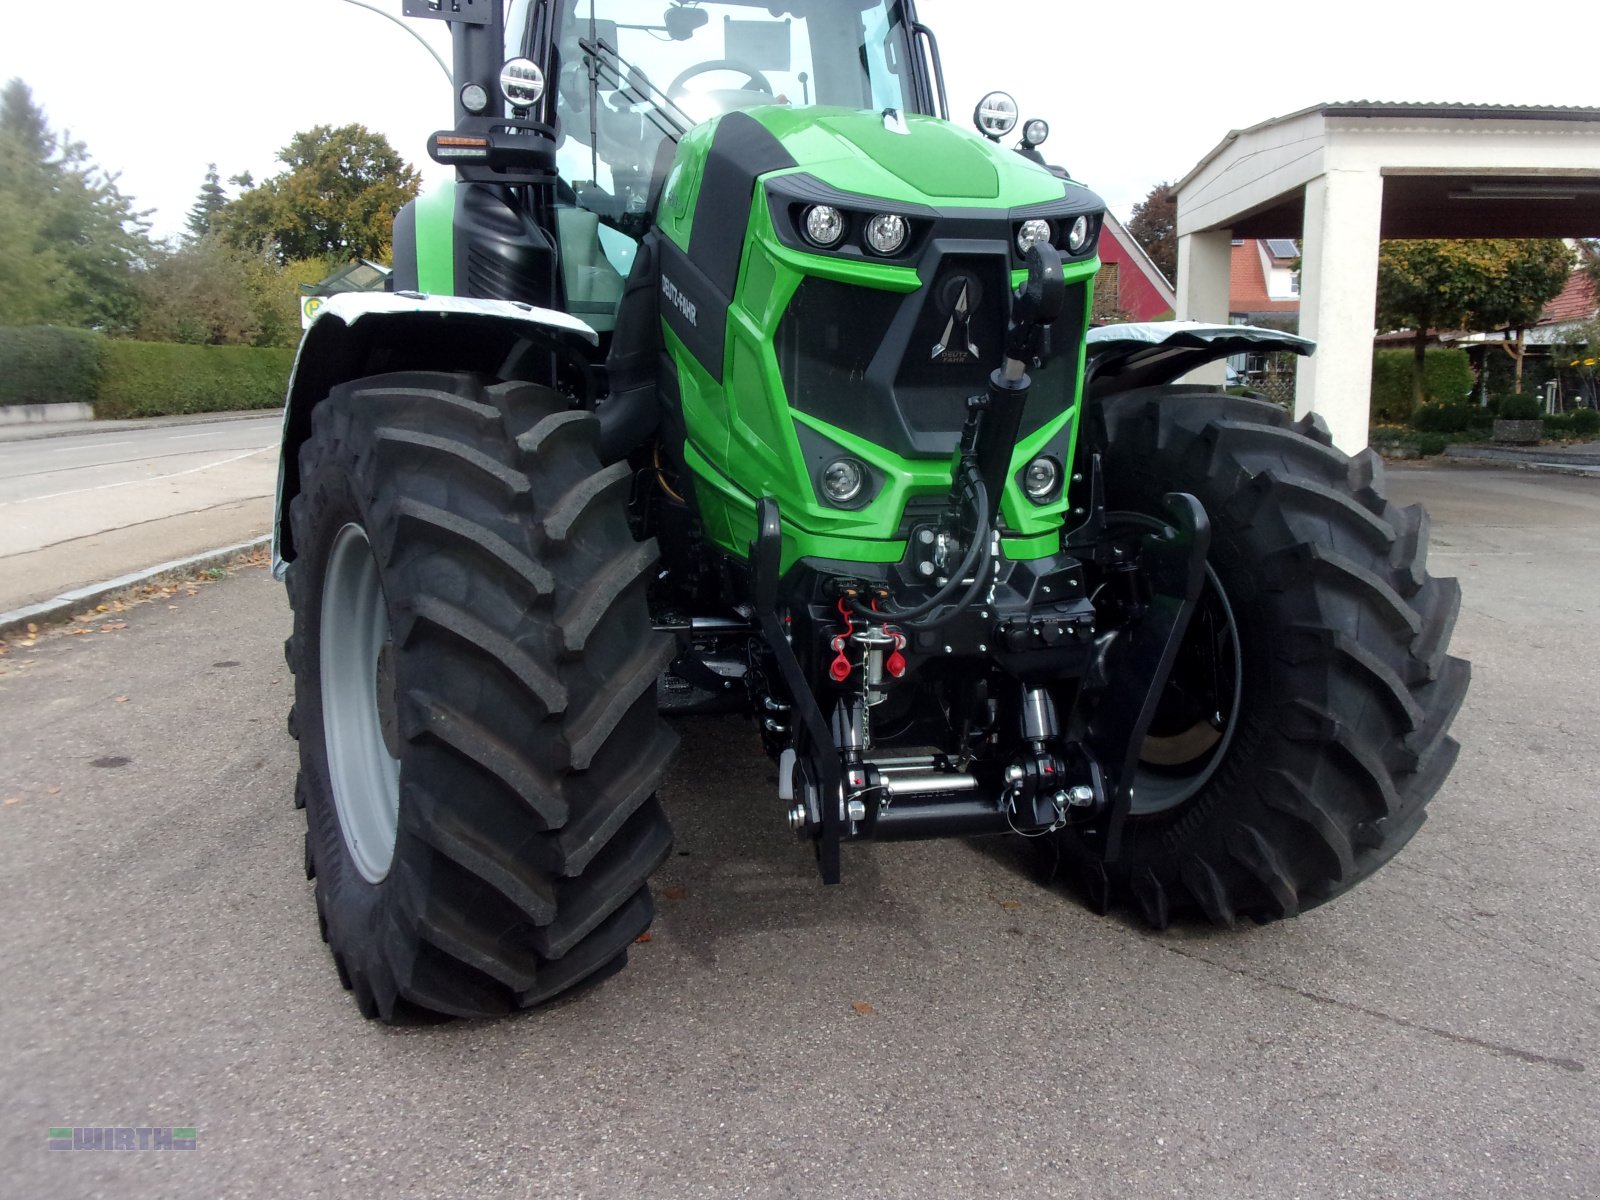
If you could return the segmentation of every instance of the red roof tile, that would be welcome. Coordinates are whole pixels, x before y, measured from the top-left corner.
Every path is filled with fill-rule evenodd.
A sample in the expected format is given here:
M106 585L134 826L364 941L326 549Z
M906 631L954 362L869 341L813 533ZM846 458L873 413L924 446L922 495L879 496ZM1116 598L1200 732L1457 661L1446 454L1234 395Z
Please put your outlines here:
M1546 305L1540 317L1539 324L1552 324L1586 320L1600 308L1600 300L1593 282L1586 274L1576 271L1570 277L1563 291Z

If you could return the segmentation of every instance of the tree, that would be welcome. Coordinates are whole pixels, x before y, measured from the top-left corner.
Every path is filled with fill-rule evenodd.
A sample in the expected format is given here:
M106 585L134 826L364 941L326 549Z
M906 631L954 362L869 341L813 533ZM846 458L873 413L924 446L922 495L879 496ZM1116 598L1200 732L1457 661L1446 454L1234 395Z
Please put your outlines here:
M1574 263L1574 253L1563 241L1556 239L1531 239L1503 244L1507 247L1503 272L1477 311L1476 329L1505 329L1507 336L1501 347L1515 360L1514 392L1522 393L1526 327L1536 324L1546 304L1561 292L1570 278Z
M116 174L104 172L89 156L85 144L53 131L22 80L12 79L0 93L0 231L5 282L25 290L0 300L0 310L9 319L64 322L112 330L126 329L136 317L135 275L149 251L147 212L135 211L131 199L119 191Z
M1596 294L1600 296L1600 239L1579 239L1577 243L1578 268L1593 284Z
M337 128L322 126L297 134L277 156L287 169L241 194L217 215L217 226L225 238L242 247L268 250L281 262L297 259L348 260L355 257L388 258L394 216L420 189L420 174L395 151L385 137L354 124Z
M216 163L210 163L196 200L185 222L191 238L200 239L212 232L215 216L228 202L226 191L222 186Z
M1520 329L1536 320L1545 303L1559 293L1571 269L1572 252L1558 239L1492 240L1415 240L1384 242L1380 248L1376 323L1383 330L1407 328L1413 331L1413 402L1423 402L1424 358L1430 329L1517 330L1518 388L1520 392Z
M279 265L268 252L256 252L248 255L247 276L250 301L258 324L255 345L292 347L298 343L302 332L300 321L301 284L317 284L330 273L330 264L318 259L298 259Z
M259 334L259 322L251 300L248 254L211 236L203 236L155 256L139 281L141 307L136 332L141 340L207 344L252 344Z
M1176 196L1169 183L1164 181L1154 186L1144 200L1134 206L1127 228L1169 281L1175 281L1177 272Z

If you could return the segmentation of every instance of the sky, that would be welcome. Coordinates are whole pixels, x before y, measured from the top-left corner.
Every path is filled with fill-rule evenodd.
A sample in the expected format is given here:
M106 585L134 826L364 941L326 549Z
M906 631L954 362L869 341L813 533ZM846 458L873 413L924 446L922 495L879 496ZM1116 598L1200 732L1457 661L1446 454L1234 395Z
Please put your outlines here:
M984 91L1010 90L1025 116L1045 117L1052 129L1045 156L1094 188L1123 219L1158 181L1179 179L1229 132L1323 101L1352 99L1600 106L1600 87L1581 53L1565 53L1559 33L1592 25L1593 0L1548 0L1530 12L1534 33L1501 3L1459 0L1449 5L1355 0L1316 4L1293 0L1233 0L1221 6L1161 1L1099 6L1038 0L918 0L919 15L939 36L953 116L965 121ZM340 0L52 0L0 0L0 79L23 78L53 126L77 136L152 217L157 235L178 234L210 161L227 177L249 170L259 179L276 172L275 154L295 132L317 124L361 123L382 133L432 181L450 177L425 157L425 138L450 120L450 94L443 74L424 49L390 21ZM440 22L412 22L439 44L448 62L447 38ZM398 15L401 0L371 0Z

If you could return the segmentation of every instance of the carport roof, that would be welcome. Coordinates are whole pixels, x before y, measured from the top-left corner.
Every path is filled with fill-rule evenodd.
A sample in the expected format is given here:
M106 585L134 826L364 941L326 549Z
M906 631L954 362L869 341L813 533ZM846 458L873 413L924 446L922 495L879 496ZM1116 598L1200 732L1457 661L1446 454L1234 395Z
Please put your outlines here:
M1312 114L1361 118L1404 116L1420 119L1600 121L1600 108L1529 105L1491 105L1450 102L1393 102L1358 100L1317 104L1240 129L1232 130L1173 187L1174 192L1179 191L1241 136L1262 130Z
M1572 237L1600 234L1600 181L1591 170L1485 168L1442 161L1430 166L1384 165L1381 238ZM1273 129L1317 116L1342 123L1311 135L1312 147L1301 135L1293 160L1308 161L1350 121L1373 120L1388 134L1415 138L1414 145L1432 144L1432 159L1450 159L1446 131L1436 122L1491 123L1503 127L1519 122L1600 126L1600 108L1358 100L1315 105L1230 133L1174 186L1180 196L1199 177L1231 171L1271 139ZM1223 222L1235 238L1297 238L1303 236L1304 208L1299 181L1284 180L1296 184L1257 201ZM1237 144L1248 138L1249 153ZM1408 129L1407 122L1430 122Z

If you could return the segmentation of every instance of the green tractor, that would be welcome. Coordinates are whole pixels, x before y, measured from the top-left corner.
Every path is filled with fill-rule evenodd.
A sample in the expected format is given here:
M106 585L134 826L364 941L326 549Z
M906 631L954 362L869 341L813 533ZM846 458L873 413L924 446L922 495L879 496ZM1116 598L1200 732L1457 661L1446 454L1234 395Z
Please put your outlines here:
M1157 928L1193 916L1222 925L1289 917L1350 889L1408 842L1458 753L1447 731L1468 683L1468 664L1446 654L1460 593L1425 571L1426 514L1386 502L1377 458L1337 452L1320 421L1173 379L1252 347L1310 352L1310 343L1272 331L1183 323L1090 327L1103 202L1041 158L1044 122L1024 122L1003 93L984 98L971 129L950 120L935 41L908 0L512 0L404 0L407 14L451 23L456 119L428 148L458 179L398 214L391 291L331 297L305 335L287 400L274 554L295 611L289 643L308 873L339 976L366 1015L392 1021L493 1015L537 1004L616 970L653 916L648 882L673 836L658 791L677 741L664 715L747 709L778 772L773 821L813 847L823 882L839 882L850 842L1006 833L1033 838L1097 909L1126 904Z

